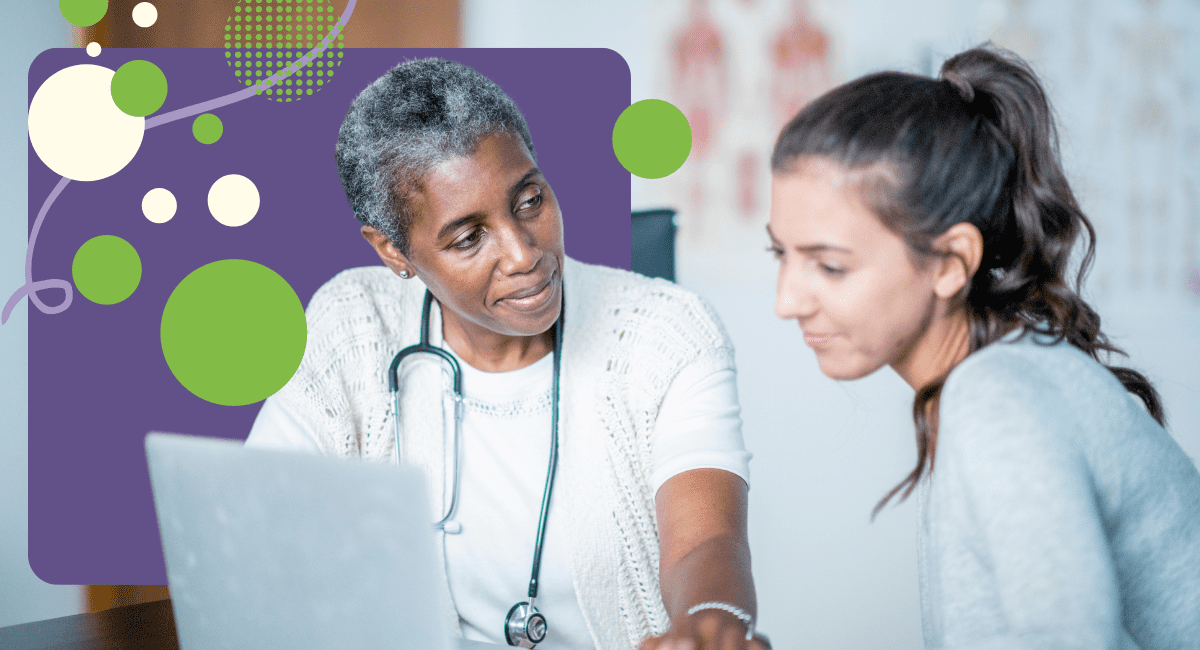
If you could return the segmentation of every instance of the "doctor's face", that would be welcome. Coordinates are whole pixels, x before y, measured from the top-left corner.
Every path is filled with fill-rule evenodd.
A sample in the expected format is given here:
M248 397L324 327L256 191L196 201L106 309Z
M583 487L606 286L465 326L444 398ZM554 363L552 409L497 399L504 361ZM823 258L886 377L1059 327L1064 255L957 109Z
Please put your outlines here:
M530 336L546 332L558 318L562 293L563 243L561 214L551 188L533 160L523 141L517 136L502 133L485 136L472 156L450 159L430 169L410 202L413 217L405 268L420 277L440 303L466 322L506 336Z
M833 379L846 380L864 377L885 365L901 364L909 357L934 317L933 271L914 265L906 242L887 228L859 198L858 185L861 176L823 158L799 159L795 172L773 176L769 228L772 251L779 261L775 312L780 318L797 320L807 344L814 350L822 372Z

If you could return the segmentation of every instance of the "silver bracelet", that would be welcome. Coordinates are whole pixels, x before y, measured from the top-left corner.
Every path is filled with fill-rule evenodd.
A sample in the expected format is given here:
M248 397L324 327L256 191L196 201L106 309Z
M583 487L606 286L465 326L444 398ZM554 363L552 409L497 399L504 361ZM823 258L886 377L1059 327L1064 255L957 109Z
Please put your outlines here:
M743 621L747 627L746 640L752 640L754 633L754 629L753 618L741 608L724 602L706 602L692 606L686 613L690 616L699 611L707 609L716 609L728 612Z

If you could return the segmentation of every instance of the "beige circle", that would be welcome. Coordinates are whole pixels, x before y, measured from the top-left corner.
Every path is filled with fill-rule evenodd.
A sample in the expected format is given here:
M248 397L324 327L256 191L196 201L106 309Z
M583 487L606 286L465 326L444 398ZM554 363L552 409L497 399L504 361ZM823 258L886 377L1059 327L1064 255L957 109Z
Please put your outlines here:
M97 57L101 52L102 48L100 44L96 42L90 42L86 47L86 53L91 57Z
M208 194L208 205L210 212L216 220L226 226L235 227L243 225L251 220L256 214L260 206L260 195L254 183L246 177L238 174L232 174L221 177L213 183Z
M152 26L157 21L158 13L156 7L152 4L148 2L141 2L134 7L132 11L132 20L139 26L145 28Z
M155 188L146 193L143 198L141 205L144 216L153 223L164 223L170 220L175 214L177 210L177 200L171 192L164 188Z
M126 115L112 100L110 86L115 71L95 64L81 64L61 69L41 84L30 103L28 121L29 138L36 154L55 173L76 181L94 181L109 177L123 169L136 155L143 138L145 118Z

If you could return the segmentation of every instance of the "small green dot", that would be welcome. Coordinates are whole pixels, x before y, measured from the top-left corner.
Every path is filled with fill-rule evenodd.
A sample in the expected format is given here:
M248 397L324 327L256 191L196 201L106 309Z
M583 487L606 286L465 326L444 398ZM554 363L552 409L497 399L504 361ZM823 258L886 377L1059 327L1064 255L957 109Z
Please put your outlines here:
M223 133L223 125L220 119L216 116L209 113L198 115L193 122L192 129L193 135L197 141L203 144L212 144L218 141L221 137Z

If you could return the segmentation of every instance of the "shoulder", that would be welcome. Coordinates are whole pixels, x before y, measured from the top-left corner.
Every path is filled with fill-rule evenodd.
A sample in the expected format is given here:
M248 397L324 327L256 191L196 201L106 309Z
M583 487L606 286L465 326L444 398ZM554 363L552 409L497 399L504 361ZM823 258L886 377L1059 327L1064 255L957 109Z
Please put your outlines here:
M309 348L316 346L318 351L344 340L371 337L385 339L395 336L397 331L405 331L415 310L419 310L424 286L417 280L400 280L387 266L351 268L338 273L314 294L306 309L306 317L309 330Z
M1081 393L1106 392L1121 389L1119 383L1102 365L1064 340L1055 342L1052 338L1038 334L1027 334L1020 336L1013 335L989 345L967 357L949 375L942 394L944 400L954 402L1010 404L1034 407L1040 404L1051 405L1075 401Z
M306 348L299 369L290 384L314 384L350 380L354 374L374 371L374 360L399 344L406 333L416 333L423 287L419 281L398 279L387 266L353 268L340 272L315 292L306 308L307 336Z
M1020 449L1025 454L1039 453L1072 459L1097 457L1101 449L1117 449L1132 433L1150 426L1143 410L1106 367L1065 340L1056 341L1048 335L1033 333L1006 337L970 355L951 372L944 386L939 405L939 453L982 454L1004 449Z
M407 283L399 279L389 268L382 266L370 266L347 269L338 273L315 292L306 310L310 320L332 318L336 318L344 314L369 309L381 302L391 302L401 299L408 293Z
M700 296L671 282L619 269L588 264L568 259L566 267L568 318L578 310L579 317L591 322L629 329L641 335L651 335L665 344L675 343L687 346L704 346L733 347L716 311ZM577 294L581 299L577 302L571 294Z
M1079 424L1080 383L1105 382L1097 372L1105 369L1065 341L1051 344L1032 335L995 342L969 356L949 374L940 398L939 415L939 434L946 433L945 442L953 444L956 439L1000 438L1006 441L1058 438L1072 437Z

